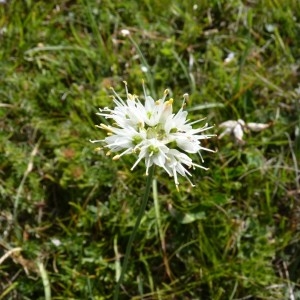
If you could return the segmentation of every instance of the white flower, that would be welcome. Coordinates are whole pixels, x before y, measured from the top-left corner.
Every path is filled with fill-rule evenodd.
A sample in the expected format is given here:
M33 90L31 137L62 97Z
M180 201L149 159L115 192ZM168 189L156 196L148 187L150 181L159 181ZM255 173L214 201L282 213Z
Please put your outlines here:
M169 158L166 164L166 165L162 167L166 170L169 175L174 177L175 184L178 185L177 173L187 178L191 185L194 186L187 176L187 175L192 176L190 173L183 165L185 165L189 168L194 167L192 168L198 167L203 169L208 170L208 169L200 165L193 163L191 158L185 154L175 149L170 149L168 153L168 158Z
M220 134L218 138L220 139L226 135L231 133L234 137L237 143L241 145L245 144L245 142L243 139L243 135L245 131L246 133L248 129L252 131L257 132L261 131L270 127L271 123L266 124L250 122L251 123L245 123L245 121L241 119L240 119L236 121L232 120L229 120L224 122L219 125L220 128L224 128L225 130Z
M98 127L107 131L107 137L102 140L94 140L90 142L101 142L105 144L104 147L109 149L107 156L114 152L120 152L112 158L117 160L122 156L128 154L133 154L138 157L131 169L132 170L144 159L146 166L146 175L148 175L148 170L152 165L156 165L164 169L174 180L177 187L179 185L177 174L187 178L189 182L193 185L187 176L192 176L188 169L196 167L206 169L202 166L193 162L191 158L185 153L198 153L203 161L200 151L203 150L214 152L214 151L202 146L201 140L216 136L202 133L210 128L207 123L202 127L197 129L193 129L192 125L201 121L191 122L187 119L187 113L183 108L185 101L179 111L175 115L173 112L173 99L166 100L169 90L165 90L162 98L156 101L147 94L143 83L145 103L142 104L138 97L129 93L125 81L126 97L124 101L112 88L114 95L113 100L116 105L114 109L106 108L100 109L99 115L107 119L112 119L114 126L101 124ZM184 99L188 96L185 94Z

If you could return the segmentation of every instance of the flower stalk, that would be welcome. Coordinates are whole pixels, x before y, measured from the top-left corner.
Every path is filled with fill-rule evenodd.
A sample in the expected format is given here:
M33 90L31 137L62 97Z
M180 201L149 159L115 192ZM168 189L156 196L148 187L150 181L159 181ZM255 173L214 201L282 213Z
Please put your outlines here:
M145 103L143 104L136 95L133 95L128 92L127 84L125 81L126 99L124 100L112 89L114 95L113 100L116 106L112 109L106 107L100 110L98 114L106 119L112 119L113 125L100 124L95 126L107 132L107 137L101 140L91 140L92 143L102 142L105 145L96 150L108 149L106 155L109 156L113 153L117 152L111 159L118 160L124 155L132 155L137 158L131 169L132 171L141 161L145 161L147 179L145 191L135 224L126 248L122 269L113 293L113 300L119 299L120 290L128 265L132 247L142 218L144 214L149 196L155 165L159 166L166 171L169 176L173 177L177 190L179 185L178 174L184 177L194 186L188 177L192 175L189 169L201 168L207 170L206 168L201 165L194 162L187 154L191 154L198 153L202 162L204 162L201 154L201 150L216 152L201 145L201 141L209 138L215 136L214 134L204 134L204 132L211 128L206 122L202 127L194 129L193 125L204 120L198 120L194 122L190 122L187 118L188 113L184 109L188 96L184 93L182 105L177 113L173 113L173 98L166 100L169 93L167 89L164 92L162 98L155 101L152 97L148 95L143 82L143 87Z
M131 234L127 245L125 254L122 268L120 276L116 285L114 291L113 299L115 300L119 299L119 293L121 284L122 285L124 278L128 265L129 259L131 252L134 240L142 218L144 214L147 204L150 192L151 185L153 178L154 170L154 166L151 166L147 178L145 190L142 200L141 204L136 221L133 230Z

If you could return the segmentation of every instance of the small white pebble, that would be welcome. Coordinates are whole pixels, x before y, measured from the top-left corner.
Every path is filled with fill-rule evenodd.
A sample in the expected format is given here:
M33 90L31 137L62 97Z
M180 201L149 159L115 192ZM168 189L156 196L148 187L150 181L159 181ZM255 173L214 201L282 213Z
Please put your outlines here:
M51 241L54 245L58 247L59 246L61 245L61 241L60 240L56 238L52 238Z
M130 31L126 29L123 29L119 32L121 32L121 35L125 37L126 36L130 35Z
M230 52L226 58L225 57L224 63L228 64L229 63L234 59L235 55L233 52Z

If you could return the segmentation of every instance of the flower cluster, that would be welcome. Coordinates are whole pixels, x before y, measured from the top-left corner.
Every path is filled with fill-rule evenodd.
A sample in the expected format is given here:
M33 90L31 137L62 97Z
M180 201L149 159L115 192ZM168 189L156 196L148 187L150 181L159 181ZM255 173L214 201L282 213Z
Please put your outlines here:
M133 95L128 92L126 81L125 86L127 99L123 100L112 88L114 94L113 100L116 105L114 109L106 108L100 110L99 115L114 121L114 126L100 124L98 127L107 131L107 137L103 140L93 140L92 143L99 142L103 142L109 150L107 154L109 155L113 152L121 152L113 157L113 159L118 159L126 154L133 154L137 155L137 159L131 169L132 171L140 161L145 160L146 168L146 175L148 175L148 170L153 164L163 168L174 180L177 187L179 183L177 174L184 176L193 185L187 176L192 176L188 169L198 167L203 169L207 168L193 162L191 158L185 153L198 153L203 161L200 151L203 150L214 152L213 150L201 146L201 140L209 138L216 135L211 135L203 134L203 132L211 128L206 124L202 127L194 130L191 126L202 120L191 122L187 119L187 112L183 110L187 94L185 94L181 109L175 115L173 112L173 99L166 100L169 90L165 90L162 98L156 101L147 94L143 83L143 87L145 100L144 106L135 94Z

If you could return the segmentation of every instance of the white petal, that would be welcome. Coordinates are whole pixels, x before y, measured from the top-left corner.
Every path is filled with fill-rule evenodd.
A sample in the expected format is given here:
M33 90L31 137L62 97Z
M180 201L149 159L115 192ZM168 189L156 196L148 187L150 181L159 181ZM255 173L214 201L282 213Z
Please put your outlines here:
M248 127L251 131L258 132L259 132L270 127L270 124L256 123L247 123L246 127L247 125L247 129Z
M232 129L236 126L237 122L238 121L229 120L227 121L226 121L220 124L219 125L220 128L227 128Z
M243 137L243 129L241 125L239 124L238 124L234 127L233 132L233 134L238 141L242 141Z

